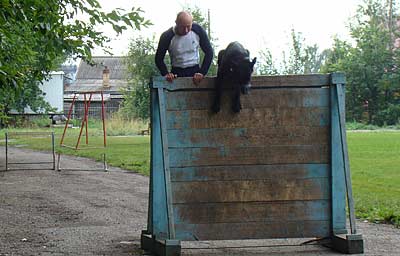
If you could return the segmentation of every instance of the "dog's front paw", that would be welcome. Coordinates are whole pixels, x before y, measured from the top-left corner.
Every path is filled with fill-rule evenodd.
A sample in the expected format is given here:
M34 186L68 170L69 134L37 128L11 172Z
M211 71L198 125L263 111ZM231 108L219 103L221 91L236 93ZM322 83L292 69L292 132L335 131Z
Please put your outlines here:
M234 104L232 108L232 111L235 113L239 113L241 109L242 109L241 104Z
M220 104L216 103L214 103L212 107L212 110L214 113L218 113L220 110Z

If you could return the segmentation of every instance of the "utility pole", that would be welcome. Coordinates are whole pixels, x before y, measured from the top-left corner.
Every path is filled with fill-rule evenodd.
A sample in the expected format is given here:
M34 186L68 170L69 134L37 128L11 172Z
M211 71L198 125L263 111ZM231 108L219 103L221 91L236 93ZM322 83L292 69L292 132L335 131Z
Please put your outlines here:
M208 29L207 27L208 31L208 35L210 40L211 40L211 31L210 26L211 28L210 17L210 9L208 9Z
M387 4L389 8L388 13L388 28L390 40L389 44L389 48L392 52L393 50L394 41L393 30L393 0L387 0Z
M388 20L388 26L390 34L391 38L392 37L393 23L393 0L388 0L389 10L388 17L389 15Z

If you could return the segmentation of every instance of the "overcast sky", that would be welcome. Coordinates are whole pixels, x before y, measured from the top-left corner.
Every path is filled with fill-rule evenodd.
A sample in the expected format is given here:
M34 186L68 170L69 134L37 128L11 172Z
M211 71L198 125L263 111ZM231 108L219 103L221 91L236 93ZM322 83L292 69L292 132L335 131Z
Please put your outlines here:
M216 52L225 47L232 41L239 41L250 50L252 56L257 56L258 50L266 47L271 48L274 58L280 58L282 50L286 49L289 42L291 29L302 33L308 44L317 44L320 49L330 48L333 36L337 35L344 40L349 38L347 25L349 18L355 14L358 5L362 3L362 0L250 0L242 1L220 0L112 0L99 0L105 11L120 7L129 10L132 6L141 7L144 11L144 17L152 21L154 25L141 31L130 30L112 41L111 46L115 55L127 54L130 37L135 33L150 37L154 34L158 41L160 34L173 25L177 12L181 11L185 5L197 6L207 14L207 10L210 10L211 22L211 30L214 37L218 38ZM111 29L104 27L104 32L115 38ZM101 51L95 50L94 55L103 55Z

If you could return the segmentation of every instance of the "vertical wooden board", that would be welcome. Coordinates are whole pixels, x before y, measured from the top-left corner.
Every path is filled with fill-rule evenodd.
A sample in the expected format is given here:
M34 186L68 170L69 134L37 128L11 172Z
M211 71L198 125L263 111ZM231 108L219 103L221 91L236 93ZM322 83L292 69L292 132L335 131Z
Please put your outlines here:
M329 183L329 178L317 178L313 179L304 179L282 180L277 179L271 180L254 180L232 181L182 182L172 182L172 188L174 199L173 204L183 203L238 202L278 201L295 200L321 200L330 198Z
M297 238L308 237L312 238L319 237L326 237L330 236L331 230L329 221L293 221L285 222L263 222L241 223L228 223L206 224L176 224L177 238L184 240L224 240L247 239L283 238Z
M153 208L154 196L152 192L153 191L154 183L153 171L155 154L156 153L155 149L153 145L155 139L154 134L150 134L150 168L149 195L148 207L147 220L147 232L152 233L153 233ZM150 122L149 127L151 130L155 130L150 126L155 123L153 123L154 110L155 100L154 95L152 91L150 91Z
M152 144L151 153L152 153L151 158L151 179L152 179L151 183L152 187L150 188L152 207L152 215L151 222L152 220L151 232L158 237L163 238L167 238L168 225L167 214L167 210L165 200L166 196L165 191L164 168L162 147L161 130L160 116L157 92L152 90L152 104L153 102L151 119L152 125L151 140Z
M280 146L291 145L322 145L329 144L329 140L330 130L326 127L318 127L298 126L294 127L288 126L280 126L266 129L250 128L206 129L190 129L168 130L169 147L173 148L192 147L259 147L269 145L276 145Z
M346 189L344 179L344 167L343 156L340 132L339 119L339 111L337 99L337 95L335 86L332 86L331 89L331 171L331 175L332 211L332 226L333 232L338 233L347 233L346 228L346 194L345 196Z
M327 145L296 145L292 146L277 146L255 147L233 147L227 148L223 147L217 148L170 148L170 163L171 167L209 166L222 165L253 165L276 164L309 164L313 163L320 164L329 162L329 149Z
M168 233L168 239L175 239L175 234L173 214L172 199L171 186L170 173L169 156L168 143L168 139L166 125L166 109L165 96L164 89L160 88L158 90L159 109L160 113L161 133L162 145L163 161L164 167L163 171L165 183L165 192L166 196L165 199L167 206Z
M351 175L350 171L348 151L347 144L346 127L345 110L345 95L344 84L336 84L336 88L339 110L339 121L341 140L342 150L342 154L344 165L344 180L346 189L347 203L351 233L352 234L356 234L356 226L355 221L356 223L354 200L353 201L352 188Z
M330 200L315 200L311 201L281 201L259 202L240 202L228 203L174 204L175 224L200 224L223 223L235 223L258 222L301 221L329 221L331 218Z
M278 164L276 165L256 165L222 166L187 167L179 168L171 168L171 180L174 182L203 181L224 181L247 180L258 180L281 179L298 179L321 178L330 178L330 166L327 164Z

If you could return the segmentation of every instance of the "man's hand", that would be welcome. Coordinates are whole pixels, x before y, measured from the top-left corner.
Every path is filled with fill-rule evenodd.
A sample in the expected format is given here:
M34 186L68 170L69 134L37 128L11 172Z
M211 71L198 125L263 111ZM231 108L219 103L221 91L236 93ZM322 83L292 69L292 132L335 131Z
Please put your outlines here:
M204 77L204 75L200 73L195 73L193 77L193 80L194 84L198 85L202 80Z
M173 82L173 81L177 76L178 75L171 73L167 73L169 74L165 75L166 80L171 83Z

